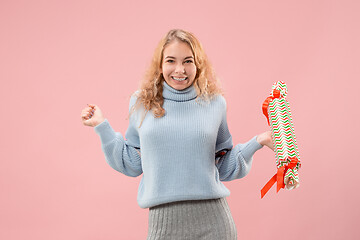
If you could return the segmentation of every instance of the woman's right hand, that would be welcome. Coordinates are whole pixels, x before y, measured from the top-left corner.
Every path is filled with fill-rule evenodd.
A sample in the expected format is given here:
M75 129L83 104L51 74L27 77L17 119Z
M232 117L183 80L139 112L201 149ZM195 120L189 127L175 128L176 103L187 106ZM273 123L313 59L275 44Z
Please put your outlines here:
M274 151L274 147L272 139L272 133L271 131L267 131L267 132L262 133L258 135L256 139L258 142L259 143L264 146L264 145L268 147L272 150Z
M96 126L105 120L105 119L99 107L93 104L88 104L88 107L86 107L82 110L81 114L81 118L82 122L85 126L95 127Z

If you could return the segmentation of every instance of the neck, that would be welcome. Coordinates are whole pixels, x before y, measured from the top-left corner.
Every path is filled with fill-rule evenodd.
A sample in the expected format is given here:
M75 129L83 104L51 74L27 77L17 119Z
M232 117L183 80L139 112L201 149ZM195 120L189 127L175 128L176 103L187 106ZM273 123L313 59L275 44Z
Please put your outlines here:
M187 88L182 90L177 90L173 88L164 81L163 82L163 98L166 99L179 102L189 101L195 99L197 96L196 90L193 84Z

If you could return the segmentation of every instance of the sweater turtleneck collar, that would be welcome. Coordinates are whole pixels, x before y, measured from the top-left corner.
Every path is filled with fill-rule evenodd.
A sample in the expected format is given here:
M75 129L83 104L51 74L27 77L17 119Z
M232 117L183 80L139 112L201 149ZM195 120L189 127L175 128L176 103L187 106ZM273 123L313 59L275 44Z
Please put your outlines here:
M164 81L163 82L163 98L166 99L175 101L180 102L189 101L196 98L197 96L196 90L194 86L192 85L187 88L183 90L177 90L173 88Z

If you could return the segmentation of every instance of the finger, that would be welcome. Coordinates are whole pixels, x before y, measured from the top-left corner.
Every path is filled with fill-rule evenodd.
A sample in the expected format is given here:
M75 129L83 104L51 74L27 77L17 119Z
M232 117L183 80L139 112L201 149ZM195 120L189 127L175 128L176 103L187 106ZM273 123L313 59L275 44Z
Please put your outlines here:
M270 148L272 151L276 151L274 149L274 145L272 144L271 143Z
M82 110L81 114L85 114L90 112L94 110L90 108L86 108Z
M90 118L86 115L83 115L81 118L84 120L88 120Z
M89 108L85 110L81 113L84 114L93 114L94 113L94 109Z
M92 113L90 112L92 111L84 111L86 112L82 112L81 116L82 114L82 116L86 116Z
M83 124L87 126L89 126L90 122L89 124L89 120L85 120L87 119L83 120Z
M93 113L85 112L87 113L84 113L80 116L83 118L89 118L93 116Z
M89 110L88 109L84 109L81 114L83 115L88 114Z

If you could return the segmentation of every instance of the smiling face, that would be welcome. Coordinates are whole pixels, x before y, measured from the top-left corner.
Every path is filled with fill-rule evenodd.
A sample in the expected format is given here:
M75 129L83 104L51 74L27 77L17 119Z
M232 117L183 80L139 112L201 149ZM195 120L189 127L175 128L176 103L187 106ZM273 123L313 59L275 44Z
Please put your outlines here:
M168 85L177 90L182 90L187 88L192 85L195 79L196 73L196 67L193 54L190 47L187 43L178 40L174 40L166 46L163 52L163 56L161 73L162 73L165 80Z

